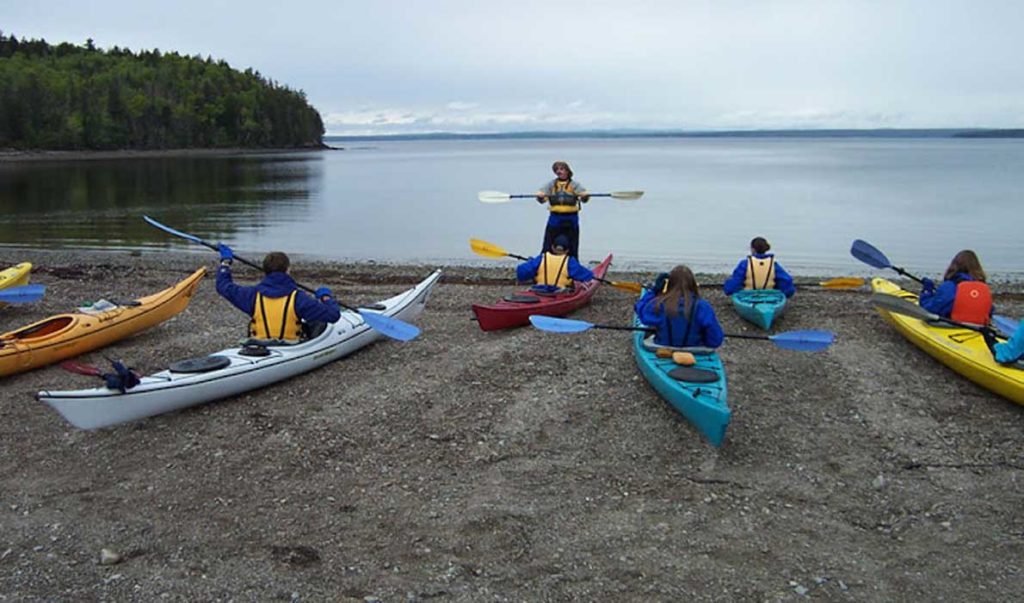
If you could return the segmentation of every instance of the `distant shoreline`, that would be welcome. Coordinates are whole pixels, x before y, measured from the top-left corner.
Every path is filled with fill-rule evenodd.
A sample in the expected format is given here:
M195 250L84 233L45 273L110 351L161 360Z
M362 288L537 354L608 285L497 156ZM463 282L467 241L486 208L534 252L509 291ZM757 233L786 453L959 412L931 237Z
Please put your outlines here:
M0 163L9 162L58 161L130 159L191 158L206 157L211 158L244 155L258 155L318 152L344 149L326 145L320 147L302 148L222 148L212 149L206 148L184 149L138 150L22 150L6 149L0 150Z
M562 132L540 131L477 133L440 132L416 134L387 134L354 136L328 135L324 137L324 142L464 140L574 139L665 138L886 138L890 139L937 138L1024 138L1024 129L964 128L941 128L937 129L810 129L702 131L650 130L595 130Z

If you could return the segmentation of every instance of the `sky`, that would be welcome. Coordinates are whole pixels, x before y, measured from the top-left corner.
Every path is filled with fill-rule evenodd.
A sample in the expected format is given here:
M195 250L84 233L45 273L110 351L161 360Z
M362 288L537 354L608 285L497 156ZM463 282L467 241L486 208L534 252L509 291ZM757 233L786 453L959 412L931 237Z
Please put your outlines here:
M938 0L587 1L491 0L244 0L0 0L0 31L21 37L82 44L90 37L99 48L158 49L224 60L237 69L252 68L278 83L303 92L323 117L328 135L636 129L715 130L814 128L861 128L1024 127L1024 1Z

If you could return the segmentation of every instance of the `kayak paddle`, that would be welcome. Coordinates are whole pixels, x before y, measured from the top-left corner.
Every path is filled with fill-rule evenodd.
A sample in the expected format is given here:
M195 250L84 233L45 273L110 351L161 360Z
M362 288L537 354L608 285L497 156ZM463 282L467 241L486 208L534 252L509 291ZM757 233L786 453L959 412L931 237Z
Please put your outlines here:
M0 290L0 302L10 304L20 304L33 302L42 298L45 292L45 286L41 284L29 284Z
M993 329L986 325L980 325L969 323L965 323L945 318L922 307L916 303L894 295L876 292L871 295L870 300L871 304L886 311L911 317L927 322L939 322L983 333L993 333Z
M498 191L482 191L478 193L478 199L484 203L503 203L508 202L513 199L524 198L536 198L537 194L511 194ZM589 193L589 197L608 197L621 200L638 200L644 193L644 191L618 191L609 193Z
M528 261L530 258L510 253L503 248L492 243L485 241L471 238L470 241L471 250L481 256L498 259L506 257L510 257L524 261ZM634 282L613 281L595 276L595 280L609 285L619 289L638 294L643 292L643 288L642 284Z
M767 340L783 349L798 351L819 351L827 349L833 342L835 338L833 332L825 331L806 330L785 332L772 335L724 334L725 337L746 339ZM595 324L580 320L558 318L540 315L534 315L529 317L531 324L536 328L543 331L559 333L576 333L592 329L600 329L655 332L647 327L631 327Z
M823 281L811 286L815 286L828 289L858 289L864 286L865 282L865 279L856 277L837 277Z
M375 312L350 306L341 302L337 302L341 307L359 314L367 325L379 332L394 339L402 341L410 341L419 335L420 329L404 321ZM143 216L144 220L151 225L168 233L204 246L214 250L218 250L218 246L194 235L188 234L165 225L148 216ZM235 254L233 258L244 264L262 271L262 266ZM312 294L315 290L296 282L298 287Z
M858 239L853 242L850 252L857 259L867 264L876 268L890 268L898 273L923 285L922 279L907 272L902 268L891 264L886 256L879 250L865 241Z

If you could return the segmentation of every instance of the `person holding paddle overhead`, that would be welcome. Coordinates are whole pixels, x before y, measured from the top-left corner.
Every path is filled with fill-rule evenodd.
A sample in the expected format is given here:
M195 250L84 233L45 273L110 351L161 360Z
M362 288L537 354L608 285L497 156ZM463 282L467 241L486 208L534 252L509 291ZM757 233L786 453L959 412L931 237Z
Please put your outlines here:
M221 261L216 278L216 291L234 306L252 317L249 332L250 337L258 339L273 339L291 342L297 342L303 339L302 323L334 323L340 319L340 308L327 287L320 287L315 292L314 297L302 291L288 273L291 261L284 252L268 252L263 261L264 280L254 286L240 286L233 282L231 268L234 255L230 247L222 243L218 243Z
M775 260L774 254L769 253L770 245L765 238L758 236L751 240L750 247L751 253L737 264L732 274L723 284L723 291L727 296L743 290L776 289L780 291L789 299L796 291L791 275Z
M545 184L536 194L537 203L548 203L550 211L541 252L545 253L550 249L554 239L559 233L568 236L568 254L574 258L578 258L579 228L578 214L582 203L586 203L590 197L583 185L574 179L572 171L566 161L555 161L551 166L556 178Z
M976 252L969 250L962 250L955 255L943 276L943 282L936 287L934 282L928 278L921 278L922 289L919 299L920 306L935 314L955 321L983 325L988 324L993 310L991 290L987 284L987 278Z
M724 342L724 334L712 306L705 300L700 297L699 288L695 277L690 268L684 265L678 265L669 273L664 291L648 290L635 304L635 311L641 323L656 328L654 342L659 345L674 347L700 347L717 348Z
M534 291L552 293L567 289L571 289L576 281L585 282L592 281L595 277L592 271L580 264L576 258L568 254L569 240L566 235L560 234L554 237L549 250L522 263L517 266L517 280L522 283L534 282Z

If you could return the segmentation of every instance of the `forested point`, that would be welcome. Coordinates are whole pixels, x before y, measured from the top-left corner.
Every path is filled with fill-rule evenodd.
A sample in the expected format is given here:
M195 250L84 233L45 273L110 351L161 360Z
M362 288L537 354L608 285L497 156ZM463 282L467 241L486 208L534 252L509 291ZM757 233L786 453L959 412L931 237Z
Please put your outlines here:
M179 55L175 52L162 53L157 49L135 53L115 46L109 50L97 49L90 38L83 47L64 42L53 47L44 40L19 40L0 31L0 148L60 150L170 149L193 148L276 148L321 147L324 130L320 115L307 101L304 93L266 79L251 68L239 73L224 61Z

